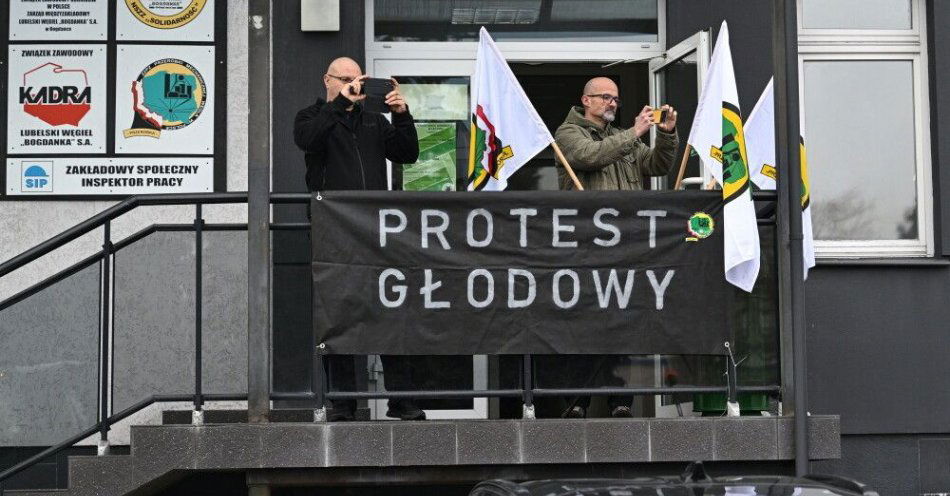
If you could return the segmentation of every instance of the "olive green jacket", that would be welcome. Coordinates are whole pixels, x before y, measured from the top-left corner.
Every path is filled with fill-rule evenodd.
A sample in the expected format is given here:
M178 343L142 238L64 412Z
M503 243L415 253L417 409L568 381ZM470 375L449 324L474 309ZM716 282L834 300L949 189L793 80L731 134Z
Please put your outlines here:
M555 140L580 181L585 190L642 190L645 176L659 176L667 174L673 163L678 141L677 132L669 133L657 130L656 146L652 149L637 138L632 128L624 130L608 125L603 129L583 117L583 107L575 106L569 112L567 117L555 134ZM574 185L560 161L556 159L560 189L574 189Z

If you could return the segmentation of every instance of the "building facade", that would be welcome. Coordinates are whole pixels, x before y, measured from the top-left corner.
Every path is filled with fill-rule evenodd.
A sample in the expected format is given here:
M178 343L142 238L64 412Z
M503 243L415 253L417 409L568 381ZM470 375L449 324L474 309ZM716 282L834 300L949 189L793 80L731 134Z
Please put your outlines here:
M798 0L799 101L811 183L818 262L805 283L808 412L834 426L821 432L836 438L830 449L812 460L810 470L854 477L889 495L950 493L950 386L944 357L950 348L946 295L950 286L950 203L941 199L950 186L950 146L939 133L950 125L950 6L939 0ZM218 94L215 193L247 190L247 146L261 136L248 136L248 101L270 99L271 192L306 193L304 157L293 141L293 115L325 94L321 79L331 59L352 56L369 76L398 78L417 121L455 131L455 171L446 170L440 189L463 189L469 136L469 84L479 26L489 28L548 128L556 129L590 77L605 75L617 81L624 102L617 121L630 123L641 106L670 103L680 111L679 136L685 141L720 23L728 22L741 107L747 116L772 75L772 2L668 0L451 0L401 0L219 2L215 35L228 70L215 73L227 91ZM0 396L0 468L8 467L94 424L99 413L100 265L91 265L21 300L14 295L97 251L103 240L98 230L0 280L1 307ZM123 410L150 394L188 394L194 384L195 233L168 230L123 248L115 255L110 396L112 413ZM209 394L247 391L247 246L244 232L207 231L204 248L204 387ZM275 392L299 393L311 390L312 342L309 233L289 230L273 233L272 387ZM787 364L778 327L774 234L763 228L763 273L752 296L736 296L737 348L748 361L738 369L740 386L781 385ZM90 195L44 199L6 194L0 204L4 261L113 205L117 196ZM480 466L479 477L677 473L686 456L592 459L589 451L573 463L527 458L522 444L519 463ZM617 373L625 386L721 385L722 361L690 357L631 357ZM211 490L273 480L301 487L382 481L341 472L295 480L293 475L222 463L187 479L153 485L154 490ZM518 388L519 356L429 357L442 377L429 387L452 389ZM522 423L520 401L481 399L425 402L430 419L452 423L484 419ZM717 458L719 473L794 472L790 456L781 452L783 426L776 424L774 454L763 458L749 451ZM1 488L68 487L66 454L91 454L96 439L1 483ZM704 399L691 395L638 396L634 412L650 419L699 415ZM271 93L256 95L248 80L256 24L270 22ZM193 207L153 207L116 222L116 240L151 224L192 222ZM511 190L557 190L553 153L545 150L511 180ZM110 438L115 454L136 440L128 425L158 424L190 406L180 402L149 408L117 425ZM413 483L464 493L461 472L420 468ZM357 357L358 388L385 389L384 373L377 357ZM241 206L208 206L207 223L244 222L246 211ZM277 223L307 223L305 205L274 205L271 218ZM385 400L368 400L359 412L394 437L398 428L384 422ZM100 44L110 52L157 42L122 40L113 26ZM16 11L4 10L8 60L28 42L11 37ZM307 400L276 399L275 408L309 408ZM708 182L694 157L687 162L687 175ZM542 387L581 386L550 382L539 360L538 381ZM780 413L779 396L772 395L759 410ZM651 183L652 189L670 188L676 171ZM399 465L391 439L389 461L364 461L366 465ZM394 189L405 188L411 178L393 174ZM271 18L255 18L255 6L266 5ZM220 468L240 469L236 476L210 474ZM243 408L240 402L208 403L219 408ZM99 1L120 14L126 4ZM24 155L7 151L8 163ZM107 71L118 71L114 54ZM604 407L595 399L592 416Z

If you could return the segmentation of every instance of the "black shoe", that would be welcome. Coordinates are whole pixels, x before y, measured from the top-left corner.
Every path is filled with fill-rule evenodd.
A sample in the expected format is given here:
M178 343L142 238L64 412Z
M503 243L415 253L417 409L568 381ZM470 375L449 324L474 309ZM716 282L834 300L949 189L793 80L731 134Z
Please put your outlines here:
M561 418L586 418L586 409L581 406L573 406L561 413Z
M402 420L426 420L425 412L421 409L410 399L401 399L399 400L390 400L388 403L388 411L386 412L386 416L392 418L398 418Z
M632 413L630 407L621 405L622 406L617 406L612 409L611 413L611 417L618 418L628 418L632 417Z

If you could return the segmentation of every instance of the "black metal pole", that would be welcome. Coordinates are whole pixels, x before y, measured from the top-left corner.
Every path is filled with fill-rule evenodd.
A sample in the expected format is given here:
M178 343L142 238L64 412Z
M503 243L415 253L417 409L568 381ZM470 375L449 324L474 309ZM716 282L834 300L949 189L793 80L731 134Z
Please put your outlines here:
M271 302L270 213L270 171L272 159L271 148L271 73L272 69L271 0L250 0L248 5L249 21L249 40L248 59L254 62L249 65L248 87L250 115L256 116L249 123L248 166L248 391L248 417L250 422L267 422L270 408L269 401L271 362Z
M315 403L314 410L319 412L323 408L322 415L325 415L327 406L326 395L328 388L325 371L325 345L322 343L315 345L313 358L312 371L312 388L314 395ZM325 418L315 420L327 420Z
M101 346L100 353L100 396L99 400L100 414L100 447L99 454L105 454L108 448L108 433L110 429L109 416L110 366L111 355L110 351L111 323L111 264L113 253L113 246L111 240L111 221L106 221L103 225L103 237L101 294L100 342Z
M202 330L202 316L203 282L202 270L203 262L203 232L204 222L202 214L202 206L199 202L196 206L196 215L194 223L195 231L195 245L196 249L195 260L195 383L194 410L196 417L202 410L203 403L202 380L202 351L203 347Z
M808 473L808 431L806 348L804 317L804 300L801 191L802 187L801 177L798 61L797 38L797 13L795 0L775 0L773 4L773 58L774 70L775 120L778 207L777 222L779 238L780 323L784 348L792 353L791 374L783 363L783 382L792 389L792 411L794 415L795 461L796 475L802 476ZM789 354L785 351L782 358L787 360ZM787 394L783 399L787 404Z
M533 375L532 356L528 354L524 354L522 362L522 380L523 392L522 396L524 405L524 418L535 418L533 400L533 391L534 387Z

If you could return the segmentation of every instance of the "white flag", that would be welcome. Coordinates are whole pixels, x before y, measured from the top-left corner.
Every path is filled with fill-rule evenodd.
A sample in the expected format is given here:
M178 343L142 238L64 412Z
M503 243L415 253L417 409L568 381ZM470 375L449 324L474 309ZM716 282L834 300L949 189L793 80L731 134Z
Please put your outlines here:
M750 293L758 276L760 265L760 251L757 222L750 188L748 163L745 140L729 42L728 25L723 22L717 39L688 141L705 166L722 186L724 205L724 259L726 281Z
M770 80L753 110L746 121L745 132L752 181L762 190L774 190L776 186L774 106L773 80ZM803 253L804 278L807 279L809 269L815 266L815 259L810 202L810 185L807 166L805 140L801 132L800 146L802 189L800 198L802 207Z
M553 138L531 103L486 29L481 27L477 52L475 72L472 78L471 133L468 174L468 190L498 191L507 188L507 179L538 153L553 142Z

